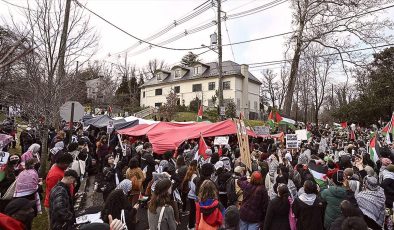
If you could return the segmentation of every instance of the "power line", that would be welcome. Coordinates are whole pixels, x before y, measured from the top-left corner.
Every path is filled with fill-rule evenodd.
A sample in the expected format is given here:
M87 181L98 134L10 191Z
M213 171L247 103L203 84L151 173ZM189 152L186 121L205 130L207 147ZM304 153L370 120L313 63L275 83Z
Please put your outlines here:
M91 10L85 6L78 2L78 0L74 0L75 3L79 6L83 8L89 12L102 20L108 24L119 30L124 33L140 42L148 44L151 46L158 47L163 49L180 51L199 50L204 48L203 47L187 48L177 48L167 47L155 44L148 41L146 41L137 37L133 35L121 28L117 26L100 15Z
M227 23L225 20L225 24L224 22L226 30L229 42L231 44L231 41L227 25ZM230 47L231 47L231 50L234 61L235 61L235 57L234 52L232 44Z
M270 2L258 7L241 12L227 16L223 16L222 19L223 21L231 20L239 18L267 10L281 4L286 2L288 0L275 0L271 2ZM158 44L162 45L167 44L168 44L184 37L191 34L196 33L209 28L217 24L213 21L204 25L190 30L186 30L183 32ZM145 52L151 49L153 47L145 47L145 48L135 52L131 54L131 55L135 56Z

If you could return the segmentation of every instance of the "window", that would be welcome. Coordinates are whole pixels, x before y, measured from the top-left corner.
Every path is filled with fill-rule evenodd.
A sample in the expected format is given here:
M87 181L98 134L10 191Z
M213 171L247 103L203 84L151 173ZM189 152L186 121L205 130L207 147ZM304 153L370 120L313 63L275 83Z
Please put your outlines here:
M155 103L155 107L161 107L162 105L162 103Z
M254 101L254 110L257 111L258 111L258 105L257 101Z
M202 84L193 84L192 87L192 92L198 92L202 91Z
M230 81L227 81L223 82L223 90L229 90L230 88Z
M209 82L208 85L208 90L215 90L215 82Z
M155 89L155 95L157 96L158 95L162 95L162 89Z
M157 80L162 80L162 78L161 73L158 73L156 74Z
M180 78L181 76L181 69L176 69L175 72L175 78Z
M194 75L198 75L201 74L202 67L200 66L195 66L194 69Z
M174 89L175 94L176 93L180 93L180 86L175 86Z
M145 98L145 91L143 91L143 98Z

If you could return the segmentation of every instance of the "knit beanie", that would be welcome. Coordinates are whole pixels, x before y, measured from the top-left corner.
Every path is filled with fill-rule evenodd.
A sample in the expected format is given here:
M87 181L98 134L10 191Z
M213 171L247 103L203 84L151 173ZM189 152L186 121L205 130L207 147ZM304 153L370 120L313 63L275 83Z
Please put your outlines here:
M371 176L366 176L364 179L364 183L365 187L369 190L375 191L378 190L379 186L378 181L375 177Z

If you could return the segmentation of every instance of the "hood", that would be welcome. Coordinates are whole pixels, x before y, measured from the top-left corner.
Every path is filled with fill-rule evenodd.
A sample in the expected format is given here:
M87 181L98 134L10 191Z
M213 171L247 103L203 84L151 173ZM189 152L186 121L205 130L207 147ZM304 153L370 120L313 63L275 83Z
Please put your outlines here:
M299 197L300 200L307 205L312 206L316 199L316 194L310 194L302 193Z
M201 214L202 212L204 216L208 216L214 212L215 210L219 205L219 204L218 200L210 199L207 200L203 202L199 202Z
M329 187L328 189L332 196L340 198L342 198L346 197L346 192L345 188L337 186L331 186L333 187Z
M386 179L390 179L394 180L394 173L392 172L390 172L386 170L384 174L383 175L383 180Z

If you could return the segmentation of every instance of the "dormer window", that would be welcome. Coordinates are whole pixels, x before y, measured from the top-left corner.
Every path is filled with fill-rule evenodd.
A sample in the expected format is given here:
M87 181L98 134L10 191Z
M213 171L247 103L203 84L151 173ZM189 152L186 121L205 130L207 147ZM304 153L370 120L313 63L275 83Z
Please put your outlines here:
M156 76L158 81L159 79L159 81L162 80L162 74L161 73L157 73Z
M200 75L202 71L202 67L200 66L195 66L194 69L194 75Z
M175 72L175 78L181 78L181 73L182 73L181 69L176 69Z

